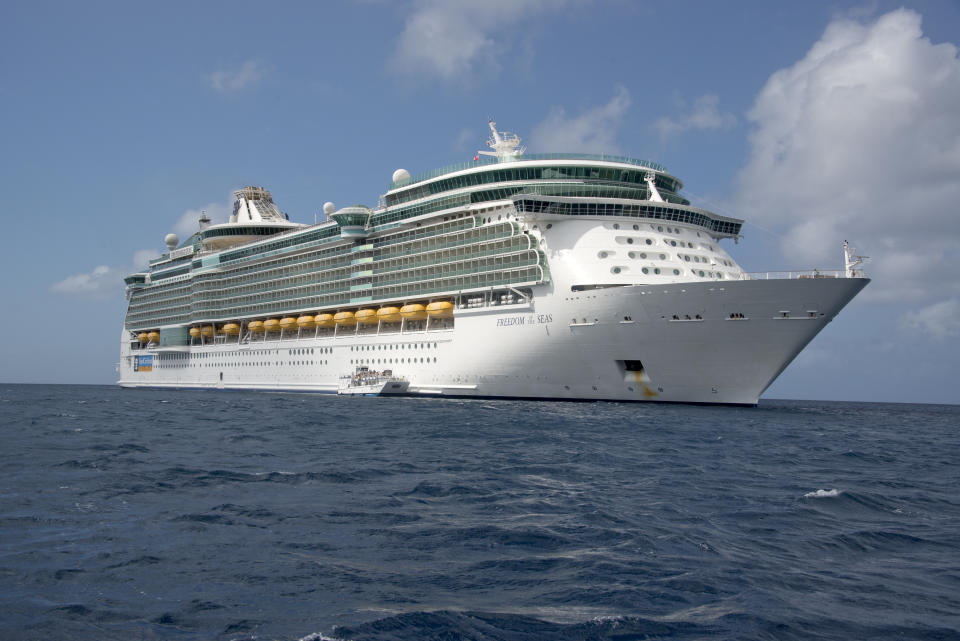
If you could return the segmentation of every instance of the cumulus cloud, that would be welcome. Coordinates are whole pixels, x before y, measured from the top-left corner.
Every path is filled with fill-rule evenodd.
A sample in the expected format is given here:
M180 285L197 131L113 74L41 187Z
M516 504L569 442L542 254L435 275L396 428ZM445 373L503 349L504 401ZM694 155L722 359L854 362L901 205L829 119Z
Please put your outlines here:
M463 0L456 2L441 0L422 0L416 3L398 39L397 46L389 65L394 72L406 75L424 75L437 77L445 81L464 82L478 72L494 73L500 69L500 58L509 55L512 43L517 41L515 27L524 20L544 11L555 11L562 2L542 0Z
M749 160L739 175L734 204L738 213L762 226L774 228L783 234L783 251L796 264L822 266L839 262L839 245L847 237L872 258L866 268L875 281L864 293L864 299L923 302L960 293L960 282L953 267L960 258L960 216L955 215L960 196L960 64L954 44L933 44L922 32L920 14L901 8L867 23L836 18L800 62L772 74L747 115L752 125Z
M52 285L50 290L55 293L82 298L92 298L97 299L108 298L122 291L122 282L123 274L115 268L101 264L88 273L74 274Z
M144 270L148 267L149 261L158 258L167 250L159 247L155 249L140 249L134 252L128 265L119 266L99 265L88 272L71 275L50 286L50 290L54 293L66 296L91 299L104 299L123 295L124 287L123 278L129 274ZM230 206L220 203L211 203L201 208L187 210L174 225L173 230L183 241L198 230L198 220L205 212L213 224L226 222L229 216Z
M692 106L683 114L676 117L661 117L653 125L663 138L669 136L692 130L724 130L733 127L738 120L734 114L720 111L718 95L712 94L705 94L695 100ZM686 105L680 104L681 109L685 109Z
M909 311L900 316L901 327L910 330L914 330L941 340L960 335L960 299L950 298L933 304L914 311Z
M262 79L265 74L266 70L263 64L252 59L243 63L239 69L213 72L208 77L211 87L215 90L224 93L229 93L238 91L256 84Z
M231 209L229 205L214 202L208 204L201 208L197 209L189 209L183 213L173 227L173 231L179 236L181 241L198 231L199 227L199 219L205 214L211 220L211 224L215 224L227 222Z
M534 127L530 137L530 146L538 151L555 152L615 153L619 150L615 142L624 117L631 103L630 95L626 88L618 86L612 99L604 105L592 108L575 117L568 117L563 107L554 107L543 122Z

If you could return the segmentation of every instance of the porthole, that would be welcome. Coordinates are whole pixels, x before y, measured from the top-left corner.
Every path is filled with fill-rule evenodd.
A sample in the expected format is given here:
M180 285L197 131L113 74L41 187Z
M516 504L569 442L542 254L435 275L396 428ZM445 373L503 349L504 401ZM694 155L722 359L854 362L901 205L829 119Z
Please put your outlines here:
M703 270L701 270L698 272L699 276L704 277L704 275L705 275Z
M690 261L690 256L686 255L685 256L684 254L683 259L688 262Z
M661 226L657 226L657 231L662 232L663 232L663 227Z
M647 254L645 253L641 253L640 256L640 258L645 259L647 258Z
M632 238L627 238L626 240L627 244L632 244L634 243L634 239Z
M611 272L615 274L619 274L621 272L621 268L619 267L613 267L611 270Z
M620 229L620 225L615 223L614 225L613 223L613 229L618 230Z
M602 251L598 253L598 257L602 259L607 257L608 255L609 254L605 251Z
M673 271L674 275L680 275L680 270L675 268Z
M643 267L641 271L645 274L649 274L649 270L647 267Z
M635 224L632 226L633 230L638 231L639 229L639 225L637 224Z
M648 238L644 240L647 245L652 245L653 243L653 242L650 238Z
M675 247L677 246L677 242L675 240L671 240L670 243L671 246Z
M546 229L548 229L548 230L552 228L552 223L546 225Z
M662 253L658 255L661 260L665 260L667 259L667 255Z
M637 258L635 252L631 252L633 251L629 252L628 253L628 257L631 259Z
M654 268L654 272L655 274L659 274L661 273L661 269L657 267L658 268Z

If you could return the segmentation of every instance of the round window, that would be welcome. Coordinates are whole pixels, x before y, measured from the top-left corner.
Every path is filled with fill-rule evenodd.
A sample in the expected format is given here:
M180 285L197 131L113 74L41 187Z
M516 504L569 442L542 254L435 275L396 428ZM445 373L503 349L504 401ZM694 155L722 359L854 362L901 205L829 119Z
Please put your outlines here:
M619 267L613 267L611 271L615 274L619 274L621 272L621 268Z
M651 239L647 238L645 241L647 245L652 245L653 241Z
M632 238L627 238L626 242L629 244L633 244L634 243L634 239Z
M676 275L678 275L680 274L680 270L678 269L673 269L673 273Z
M642 273L647 274L649 273L649 269L647 267L643 267L642 269Z

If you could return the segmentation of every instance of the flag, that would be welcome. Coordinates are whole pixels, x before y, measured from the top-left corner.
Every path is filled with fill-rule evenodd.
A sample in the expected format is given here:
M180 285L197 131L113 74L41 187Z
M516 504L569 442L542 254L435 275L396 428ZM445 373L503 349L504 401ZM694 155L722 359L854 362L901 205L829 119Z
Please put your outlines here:
M472 160L477 161L479 160L479 155L475 155L474 159Z

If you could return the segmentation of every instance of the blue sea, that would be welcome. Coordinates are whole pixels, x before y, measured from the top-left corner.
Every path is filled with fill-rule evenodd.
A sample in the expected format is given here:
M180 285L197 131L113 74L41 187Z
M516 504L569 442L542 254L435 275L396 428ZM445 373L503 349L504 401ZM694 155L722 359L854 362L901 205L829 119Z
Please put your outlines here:
M637 404L358 398L268 393L124 390L108 386L0 385L0 520L0 639L127 640L131 639L340 640L626 641L644 639L960 639L960 406L765 400L756 408Z

